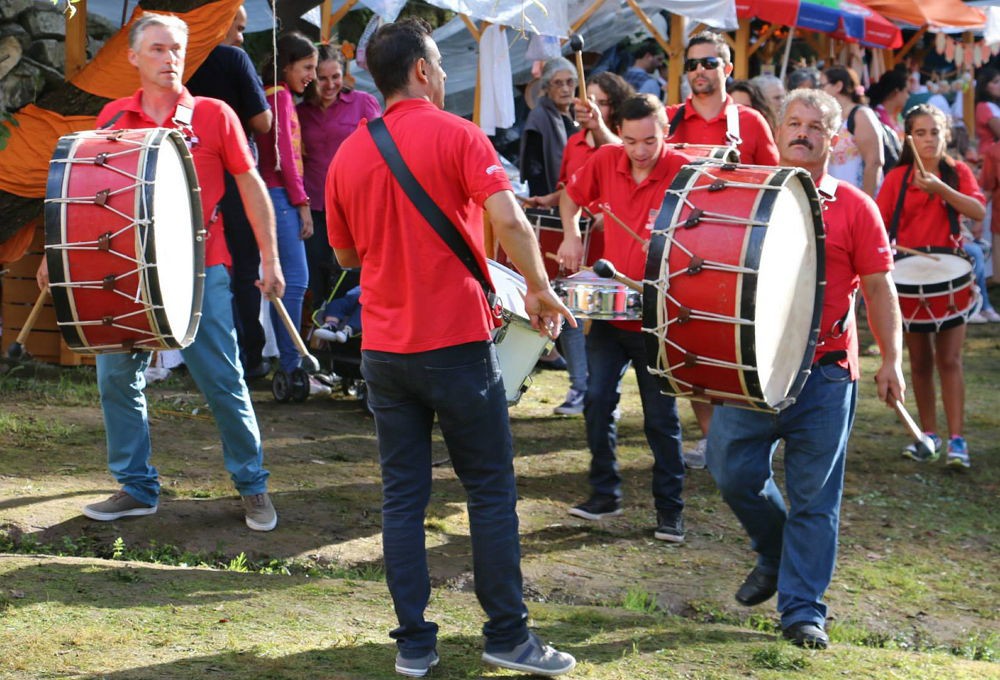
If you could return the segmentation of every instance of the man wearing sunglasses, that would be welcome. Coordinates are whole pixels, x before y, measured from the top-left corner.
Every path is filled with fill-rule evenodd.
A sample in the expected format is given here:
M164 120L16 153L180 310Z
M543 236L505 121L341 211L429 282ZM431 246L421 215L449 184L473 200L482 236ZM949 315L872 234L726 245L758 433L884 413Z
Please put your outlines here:
M684 104L668 107L669 143L721 145L737 144L743 164L777 166L779 156L770 128L762 115L752 108L736 104L726 92L726 79L733 70L730 47L721 35L712 31L703 31L692 37L686 50L684 68L690 86L691 94ZM712 414L712 405L692 401L692 407L704 436L692 450L685 452L686 466L693 468L705 468L705 450Z

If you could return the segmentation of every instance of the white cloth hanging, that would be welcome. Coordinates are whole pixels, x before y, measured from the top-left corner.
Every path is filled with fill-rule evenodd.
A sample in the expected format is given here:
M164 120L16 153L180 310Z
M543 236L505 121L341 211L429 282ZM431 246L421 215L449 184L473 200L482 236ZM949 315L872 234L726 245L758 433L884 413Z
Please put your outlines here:
M506 33L503 27L491 24L482 32L479 42L480 116L479 125L487 135L495 135L497 128L511 128L515 123L513 80L509 50L506 40Z

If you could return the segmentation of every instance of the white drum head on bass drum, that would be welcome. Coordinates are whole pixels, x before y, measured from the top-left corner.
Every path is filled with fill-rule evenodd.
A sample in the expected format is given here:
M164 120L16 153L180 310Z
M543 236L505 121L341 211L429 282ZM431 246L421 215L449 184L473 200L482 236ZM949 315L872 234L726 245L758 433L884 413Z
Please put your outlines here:
M761 254L755 302L755 331L757 367L761 389L765 400L770 405L777 405L784 399L797 376L808 347L812 323L817 282L817 252L811 205L799 178L791 175L789 182L780 189L771 214Z
M934 252L933 257L911 256L899 259L895 262L892 277L893 281L898 285L924 286L932 284L946 283L967 275L972 271L972 264L967 260L959 256Z
M155 182L153 189L153 218L155 222L155 269L148 274L157 278L169 329L162 329L165 334L170 333L180 344L187 332L193 314L195 278L195 243L191 233L191 225L201 222L192 213L192 206L185 169L179 150L167 137L163 137L156 155Z

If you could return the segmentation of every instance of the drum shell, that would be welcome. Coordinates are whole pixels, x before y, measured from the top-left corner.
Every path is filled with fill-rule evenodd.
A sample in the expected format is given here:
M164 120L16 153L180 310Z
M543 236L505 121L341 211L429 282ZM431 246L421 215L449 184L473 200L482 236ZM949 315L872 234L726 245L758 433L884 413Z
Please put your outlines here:
M651 237L643 293L643 329L647 334L647 354L651 371L662 378L665 393L771 412L792 404L808 377L815 351L823 305L824 256L822 212L815 186L805 170L701 161L684 166L667 193ZM793 298L780 300L777 306L790 311L776 314L788 326L795 350L775 353L775 336L782 340L786 328L773 329L760 323L756 307L772 288ZM796 274L789 266L789 281L781 281L781 266L776 267L772 248L780 242L779 230L799 229L805 251ZM785 211L790 200L802 218L802 225L769 224L780 196ZM685 249L707 262L749 270L745 272L723 271L707 266L699 268ZM781 367L762 367L758 356L763 349L765 355L781 356ZM703 210L707 215L685 227L694 210ZM813 290L804 290L801 281L813 280ZM757 289L765 278L769 287ZM712 182L725 185L710 190ZM721 213L727 220L711 217Z
M556 254L562 242L564 233L559 212L556 208L526 208L524 212L535 233L549 279L554 280L563 274L557 262L547 257L546 253ZM579 222L583 243L583 260L585 264L590 264L601 255L603 244L603 231L591 229L592 221L589 217L582 217ZM502 247L498 246L496 262L510 268L514 268L514 264Z
M980 292L975 285L972 259L963 250L940 247L926 247L914 249L945 260L946 264L936 267L931 259L910 253L899 253L894 257L895 265L892 275L898 296L904 332L932 333L962 325L978 307ZM928 265L919 268L919 273L906 271L910 265L922 264Z
M87 131L61 137L50 164L45 204L46 256L55 311L64 338L70 348L81 353L125 352L140 349L183 348L195 339L204 291L205 247L200 191L191 155L181 134L175 130L154 128L137 130ZM182 253L190 239L191 261L182 272L159 271L156 249L168 248L173 239L181 239ZM190 314L182 308L183 323L177 323L177 314L165 308L163 300L177 284L177 276L194 278L190 285ZM181 186L158 184L157 170L162 157L181 166L173 178ZM176 204L189 223L177 224L154 213L153 206ZM108 281L102 288L82 282ZM103 202L95 199L102 191L108 194ZM102 154L108 155L102 163L93 161ZM104 239L105 246L92 247ZM123 317L122 323L110 322Z
M642 302L640 293L617 281L599 277L591 272L580 272L572 276L555 280L552 285L575 317L585 319L625 321L642 319Z

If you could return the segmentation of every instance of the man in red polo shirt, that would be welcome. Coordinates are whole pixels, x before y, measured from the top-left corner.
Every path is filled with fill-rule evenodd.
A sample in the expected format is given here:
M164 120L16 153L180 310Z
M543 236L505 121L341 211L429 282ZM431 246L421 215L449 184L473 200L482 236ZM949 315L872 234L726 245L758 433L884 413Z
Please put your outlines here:
M232 311L228 266L230 261L221 221L212 216L224 192L224 170L234 176L262 256L263 278L258 284L264 294L282 295L284 284L277 253L273 210L252 158L241 123L231 108L219 99L192 97L182 83L188 28L177 16L146 13L134 23L129 35L128 59L138 70L141 87L133 96L108 103L97 118L98 127L121 129L165 127L179 130L188 141L199 182L204 221L207 229L204 296L200 323L194 341L181 351L185 363L208 402L220 432L224 464L243 500L246 526L259 532L274 529L278 518L267 492L268 471L264 468L260 434L239 361ZM83 513L92 520L105 521L157 512L160 487L157 470L150 463L151 445L146 408L143 373L150 363L150 351L97 355L97 375L106 430L109 469L122 488L106 500L85 506ZM38 273L39 286L49 283L45 259Z
M642 402L646 437L653 454L653 493L657 515L654 538L672 542L684 542L682 489L684 470L681 454L681 434L675 398L662 394L657 379L648 372L641 321L593 321L586 340L590 381L584 405L587 440L592 455L589 475L591 497L568 510L572 515L593 521L621 513L622 484L616 460L617 430L614 413L619 400L620 384L629 363L633 363ZM580 207L595 203L629 226L631 234L615 220L606 220L604 257L613 263L621 274L640 281L645 273L646 243L662 204L664 194L687 159L670 151L664 141L667 120L661 101L651 94L631 96L622 106L619 135L624 145L602 145L579 171L574 173L560 199L560 213L565 234L558 255L562 264L572 271L579 269L582 257L582 241L579 225Z
M570 671L576 661L546 645L527 629L527 610L523 600L512 444L503 382L490 332L498 323L477 280L411 202L380 153L365 122L340 146L326 178L327 233L341 267L361 267L362 367L376 424L383 481L383 548L387 582L400 626L390 633L397 643L396 672L411 677L424 677L437 662L437 625L424 619L430 591L424 529L425 513L431 494L432 431L436 414L455 470L467 493L476 593L489 618L483 629L486 639L483 660L489 664L549 677ZM384 25L371 37L366 50L367 67L386 102L383 121L407 167L466 242L480 271L486 272L482 212L485 207L496 235L527 283L524 305L533 325L557 333L563 317L575 322L550 287L531 227L519 208L509 182L487 137L472 123L443 111L446 75L427 23L411 19Z
M733 70L730 47L721 35L712 31L703 31L692 38L687 46L684 67L692 93L684 104L667 107L670 129L669 143L728 145L737 139L742 163L756 165L778 165L778 152L770 128L762 115L752 108L734 103L726 91L726 80ZM685 463L692 468L705 468L705 450L712 414L712 405L692 400L691 405L703 434L693 449L684 454Z
M895 401L903 399L905 386L901 366L902 329L897 297L890 273L893 260L887 235L874 201L854 186L826 174L830 151L841 123L840 105L833 97L819 90L799 89L787 95L777 132L782 164L807 169L819 189L824 208L826 285L819 339L812 370L795 403L776 414L725 406L716 407L709 438L708 466L724 499L746 529L758 562L734 596L744 606L760 604L777 593L783 636L801 647L825 648L829 642L825 629L826 605L821 601L834 572L847 445L856 408L859 372L857 326L853 320L855 292L860 288L865 297L869 325L880 347L881 365L875 376L879 398L892 408ZM783 458L787 505L774 479L772 461L779 439L785 441Z

